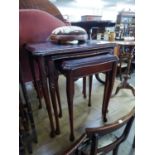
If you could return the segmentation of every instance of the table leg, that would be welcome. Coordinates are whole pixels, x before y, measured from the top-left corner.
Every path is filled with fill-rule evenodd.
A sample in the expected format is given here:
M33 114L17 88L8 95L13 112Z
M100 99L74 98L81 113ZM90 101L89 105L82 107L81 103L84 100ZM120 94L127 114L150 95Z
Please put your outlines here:
M103 99L102 112L104 122L105 122L107 121L106 114L108 110L109 101L112 93L113 88L116 75L117 66L117 62L114 62L113 65L112 70L111 70L108 72L106 72L106 78L105 82L104 95Z
M86 77L83 77L83 87L82 94L83 92L83 97L86 98Z
M37 92L37 96L39 101L39 109L43 108L42 107L42 103L41 98L42 95L40 94L42 94L41 89L39 85L40 80L38 83L35 72L35 69L34 62L32 58L31 54L29 54L29 62L31 70L33 81L34 86Z
M129 72L130 72L132 57L133 59L133 54L131 53L128 57L128 64L126 73L123 77L124 79L123 80L117 88L115 94L116 95L119 91L121 89L125 88L126 89L130 89L135 97L135 91L134 87L129 84L128 81L128 80L130 77Z
M89 78L89 94L88 105L90 108L91 104L91 97L92 87L93 75L90 75Z
M62 110L60 96L59 88L58 81L58 75L56 78L55 86L57 98L59 109L59 113L58 114L60 119L62 116Z
M73 117L73 103L74 89L74 81L72 77L71 76L67 76L67 82L66 87L68 106L69 114L70 128L70 141L72 141L76 138L74 136L74 132Z
M37 60L39 68L41 79L42 86L43 92L43 93L45 100L46 107L48 114L50 122L51 130L51 137L54 137L55 136L54 125L52 114L51 107L50 99L48 90L47 77L45 65L45 62L44 57L38 57Z
M117 88L115 94L116 96L118 94L119 90L124 88L125 89L130 89L135 97L135 91L134 87L130 85L127 81L128 81L128 77L124 77L124 78L123 82L120 83Z
M51 96L52 103L54 111L56 126L56 134L60 134L59 120L57 108L56 95L56 90L55 88L56 82L59 82L54 80L57 80L58 73L56 73L55 67L53 66L55 66L53 61L51 60L49 60L48 63L48 71L49 81L49 85ZM60 106L60 111L61 109L61 104Z
M40 81L33 82L34 85L36 90L37 90L37 97L39 101L39 105L38 108L41 109L42 107L42 96L43 98L42 92L42 88L40 87L42 87L40 83Z

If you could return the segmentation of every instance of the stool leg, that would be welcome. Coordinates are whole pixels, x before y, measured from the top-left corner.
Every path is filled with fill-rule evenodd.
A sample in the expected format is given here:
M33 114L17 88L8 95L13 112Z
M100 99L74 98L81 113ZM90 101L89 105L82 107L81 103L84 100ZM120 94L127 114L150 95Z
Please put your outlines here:
M86 77L83 77L83 89L82 94L83 92L83 97L86 98Z
M106 106L107 101L108 103L107 98L109 86L109 72L106 73L105 83L104 94L102 108L102 114L104 122L108 121L107 120L106 115L107 111Z
M89 96L88 105L90 108L91 104L91 97L92 85L93 75L90 75L89 78Z
M105 85L104 96L102 108L102 112L103 118L105 122L107 121L106 114L108 110L108 106L111 95L113 88L116 75L117 67L117 62L114 62L113 65L112 70L106 73L106 81Z
M74 81L72 77L70 76L72 75L68 75L67 78L67 83L66 88L67 96L68 106L69 114L70 128L70 141L73 141L75 137L74 136L74 130L73 127L74 129L73 125L74 127L73 122L73 103L74 89Z

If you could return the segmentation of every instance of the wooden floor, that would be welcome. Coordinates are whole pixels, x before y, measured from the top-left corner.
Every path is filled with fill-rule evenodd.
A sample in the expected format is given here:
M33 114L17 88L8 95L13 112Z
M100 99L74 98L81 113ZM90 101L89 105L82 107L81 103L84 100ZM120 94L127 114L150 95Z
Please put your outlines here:
M50 131L49 122L45 106L43 103L43 108L40 110L37 109L38 103L35 92L31 84L28 84L27 87L32 104L34 117L37 131L38 135L38 143L33 145L33 155L61 155L61 152L72 144L69 140L69 131L68 112L66 96L65 90L66 90L65 78L62 76L60 76L59 81L59 85L60 89L61 99L63 110L63 116L60 120L60 124L61 134L51 139L49 135ZM92 99L92 107L87 106L88 99L84 99L81 92L82 90L82 80L80 79L75 82L74 108L75 135L76 139L81 135L86 127L93 127L103 125L103 122L101 118L101 110L103 95L104 86L100 83L94 78L93 82ZM107 124L108 123L112 122L123 116L131 110L135 103L135 99L130 90L122 89L117 95L111 98L109 106L109 111L107 116L108 120ZM134 125L127 141L123 143L120 147L118 155L134 155L134 152L131 148L133 140L134 134ZM120 81L116 80L113 92L114 93L116 88Z

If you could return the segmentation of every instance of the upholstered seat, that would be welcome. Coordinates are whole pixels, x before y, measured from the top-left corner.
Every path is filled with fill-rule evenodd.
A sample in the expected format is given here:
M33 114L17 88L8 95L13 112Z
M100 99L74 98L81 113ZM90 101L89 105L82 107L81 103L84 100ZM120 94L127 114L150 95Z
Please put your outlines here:
M81 58L79 59L67 60L62 62L61 67L64 68L62 69L66 71L69 70L73 70L83 67L88 67L90 64L90 66L93 65L98 65L105 62L105 61L107 62L113 60L114 56L109 54L107 55L99 55L92 57Z
M47 0L19 0L19 9L35 9L42 10L49 13L50 14L51 14L62 21L65 21L60 11L59 10L51 1Z

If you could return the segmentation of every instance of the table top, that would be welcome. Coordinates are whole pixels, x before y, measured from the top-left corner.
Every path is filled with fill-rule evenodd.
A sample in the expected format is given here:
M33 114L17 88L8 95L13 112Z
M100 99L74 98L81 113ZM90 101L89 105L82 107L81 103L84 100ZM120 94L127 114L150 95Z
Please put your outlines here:
M114 27L115 26L115 22L109 21L104 21L100 20L102 21L83 21L75 22L71 22L72 25L79 26L85 28L87 31L93 27L102 27L100 28L109 27Z
M27 44L25 48L30 52L33 54L31 55L40 56L46 56L51 55L66 54L80 52L95 50L100 50L104 49L113 48L115 47L115 43L102 41L90 40L88 40L88 41L82 44L68 44L64 45L59 44L55 44L49 41L48 42L36 43Z
M115 41L112 43L116 43L118 45L123 45L134 46L135 45L135 41Z
M31 43L27 44L25 48L35 56L45 56L52 55L67 54L79 52L92 51L106 49L110 48L114 48L117 44L120 45L133 45L136 43L133 41L104 41L92 40L88 40L88 41L82 44L64 44L66 45L59 44L55 44L50 41L39 43Z

